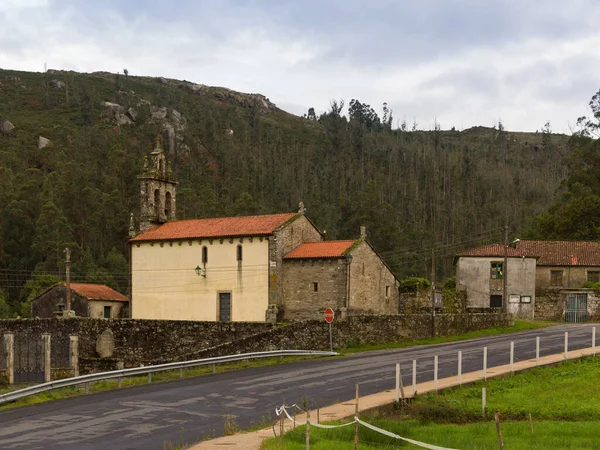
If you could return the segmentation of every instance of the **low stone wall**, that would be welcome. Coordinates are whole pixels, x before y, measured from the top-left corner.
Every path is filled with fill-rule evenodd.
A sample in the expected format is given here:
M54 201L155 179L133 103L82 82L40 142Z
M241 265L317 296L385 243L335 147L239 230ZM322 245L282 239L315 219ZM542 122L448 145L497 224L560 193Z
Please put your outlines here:
M535 319L558 321L565 321L565 312L567 305L567 298L569 294L583 294L587 295L587 321L593 321L600 320L600 292L592 289L574 289L548 288L546 289L540 289L536 290L535 308Z
M107 330L111 330L114 352L108 357L123 361L126 368L143 364L158 363L185 360L188 354L207 348L272 329L273 325L264 323L248 322L221 323L214 322L172 321L117 319L62 318L48 318L46 319L28 319L0 320L0 335L6 332L26 334L32 336L50 332L53 341L68 341L70 335L79 335L79 355L82 360L98 358L97 345L99 338Z
M80 373L152 364L231 354L282 349L329 350L329 326L323 321L308 321L276 326L263 323L231 323L106 319L71 318L67 319L46 319L0 320L0 336L6 332L35 334L50 333L55 338L73 335L79 336ZM431 315L427 314L408 315L398 315L354 316L345 321L336 321L333 325L333 343L335 349L431 337L432 332ZM436 314L435 319L436 336L447 336L492 327L509 325L512 321L512 316L500 313L482 314ZM98 342L109 347L102 358L98 351Z
M412 315L377 316L354 316L345 321L334 322L332 329L334 350L367 345L373 345L427 338L432 337L432 319L430 314L414 314ZM258 335L245 338L196 353L193 358L200 358L250 352L286 349L329 350L329 326L323 321L307 321L294 323L288 326L280 327ZM449 336L487 328L514 325L511 314L495 313L484 314L436 314L435 319L435 336Z

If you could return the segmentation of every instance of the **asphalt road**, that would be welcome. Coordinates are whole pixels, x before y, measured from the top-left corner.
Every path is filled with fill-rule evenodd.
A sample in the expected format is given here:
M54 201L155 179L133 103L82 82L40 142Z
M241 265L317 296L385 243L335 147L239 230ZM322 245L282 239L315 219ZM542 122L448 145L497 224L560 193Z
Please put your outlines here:
M0 412L0 449L164 449L164 443L195 442L209 437L223 435L224 416L234 416L238 426L245 428L274 416L274 408L286 398L286 403L301 403L305 397L312 408L354 398L355 384L359 382L361 396L395 388L395 363L402 363L404 385L411 385L412 360L417 360L417 382L433 380L434 355L439 355L439 378L457 375L457 351L463 351L463 373L482 369L483 346L488 346L488 367L509 364L510 341L515 341L515 362L535 357L535 336L541 336L541 356L564 351L564 332L569 330L569 350L591 347L592 324L566 325L452 343L368 352L346 357L303 361L275 366L249 369L159 384L147 385L57 401Z

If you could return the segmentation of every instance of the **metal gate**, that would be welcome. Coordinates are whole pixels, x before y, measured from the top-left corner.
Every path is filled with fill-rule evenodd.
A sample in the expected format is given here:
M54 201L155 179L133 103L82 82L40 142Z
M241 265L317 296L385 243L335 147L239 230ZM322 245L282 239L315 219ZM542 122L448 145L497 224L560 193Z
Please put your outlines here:
M574 323L585 322L587 321L587 294L568 294L567 299L565 314L565 322L570 322Z
M14 345L14 379L15 383L44 382L43 351L43 345L41 337L35 337L27 335L16 335Z

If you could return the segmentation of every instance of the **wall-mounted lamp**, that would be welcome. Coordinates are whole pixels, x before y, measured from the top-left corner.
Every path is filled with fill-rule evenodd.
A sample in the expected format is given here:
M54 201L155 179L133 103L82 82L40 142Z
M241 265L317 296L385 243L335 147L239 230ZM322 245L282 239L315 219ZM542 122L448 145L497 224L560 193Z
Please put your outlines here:
M202 277L206 278L206 270L202 268L199 266L198 265L195 269L195 271L198 276L202 276Z

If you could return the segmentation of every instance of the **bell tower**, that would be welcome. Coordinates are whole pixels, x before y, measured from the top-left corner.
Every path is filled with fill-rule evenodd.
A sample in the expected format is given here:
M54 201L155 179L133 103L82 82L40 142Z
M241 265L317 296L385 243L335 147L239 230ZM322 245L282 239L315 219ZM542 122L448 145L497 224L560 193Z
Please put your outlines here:
M144 156L144 172L138 178L140 181L140 204L141 208L140 227L140 232L148 231L168 221L172 221L176 220L176 187L177 183L173 178L170 165L163 151L161 139L157 137L155 148L149 158Z

